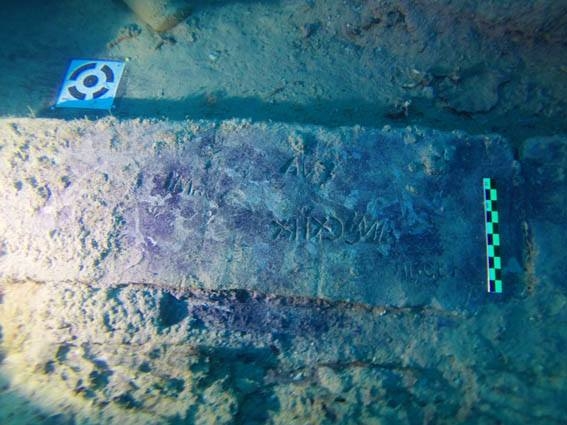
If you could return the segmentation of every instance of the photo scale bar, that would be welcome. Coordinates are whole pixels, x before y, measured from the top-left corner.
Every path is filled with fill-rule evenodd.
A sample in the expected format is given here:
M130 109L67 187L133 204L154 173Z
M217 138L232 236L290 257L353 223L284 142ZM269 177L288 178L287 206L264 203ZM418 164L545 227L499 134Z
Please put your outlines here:
M502 264L500 250L499 215L498 210L498 200L497 191L494 181L490 178L483 178L484 198L485 226L487 261L487 289L489 293L502 293L503 289L502 278Z

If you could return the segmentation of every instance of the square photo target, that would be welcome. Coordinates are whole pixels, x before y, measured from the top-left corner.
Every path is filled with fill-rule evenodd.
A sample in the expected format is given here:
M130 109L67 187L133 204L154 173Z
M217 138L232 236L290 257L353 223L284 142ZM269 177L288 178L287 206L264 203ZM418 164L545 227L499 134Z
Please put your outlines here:
M124 68L124 62L111 60L96 60L76 59L71 61L59 93L55 106L61 108L69 108L102 109L109 110L112 106Z

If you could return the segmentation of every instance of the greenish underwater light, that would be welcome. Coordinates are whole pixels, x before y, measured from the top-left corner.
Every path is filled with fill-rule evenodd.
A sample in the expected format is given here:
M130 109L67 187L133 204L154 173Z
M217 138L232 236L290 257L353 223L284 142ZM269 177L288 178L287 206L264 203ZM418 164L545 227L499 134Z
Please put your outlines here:
M497 191L494 181L490 178L483 178L484 198L485 226L487 257L487 289L489 293L502 293L503 289L502 280L502 263L500 253L499 213L497 208L498 200Z

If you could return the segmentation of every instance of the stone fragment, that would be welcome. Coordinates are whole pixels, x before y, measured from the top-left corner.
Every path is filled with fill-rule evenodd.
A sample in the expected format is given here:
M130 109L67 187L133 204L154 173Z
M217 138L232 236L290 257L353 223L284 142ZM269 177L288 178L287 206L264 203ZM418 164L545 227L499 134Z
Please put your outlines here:
M149 25L155 30L159 32L167 31L181 22L188 17L191 11L191 6L187 0L123 0L138 16L138 17Z

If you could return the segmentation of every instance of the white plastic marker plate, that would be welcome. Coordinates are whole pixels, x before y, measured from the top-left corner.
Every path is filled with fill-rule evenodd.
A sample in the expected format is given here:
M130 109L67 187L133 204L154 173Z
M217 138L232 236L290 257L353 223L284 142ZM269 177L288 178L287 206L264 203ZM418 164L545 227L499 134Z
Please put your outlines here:
M59 93L55 106L61 108L110 109L113 103L124 68L124 62L120 61L76 59L71 61Z

